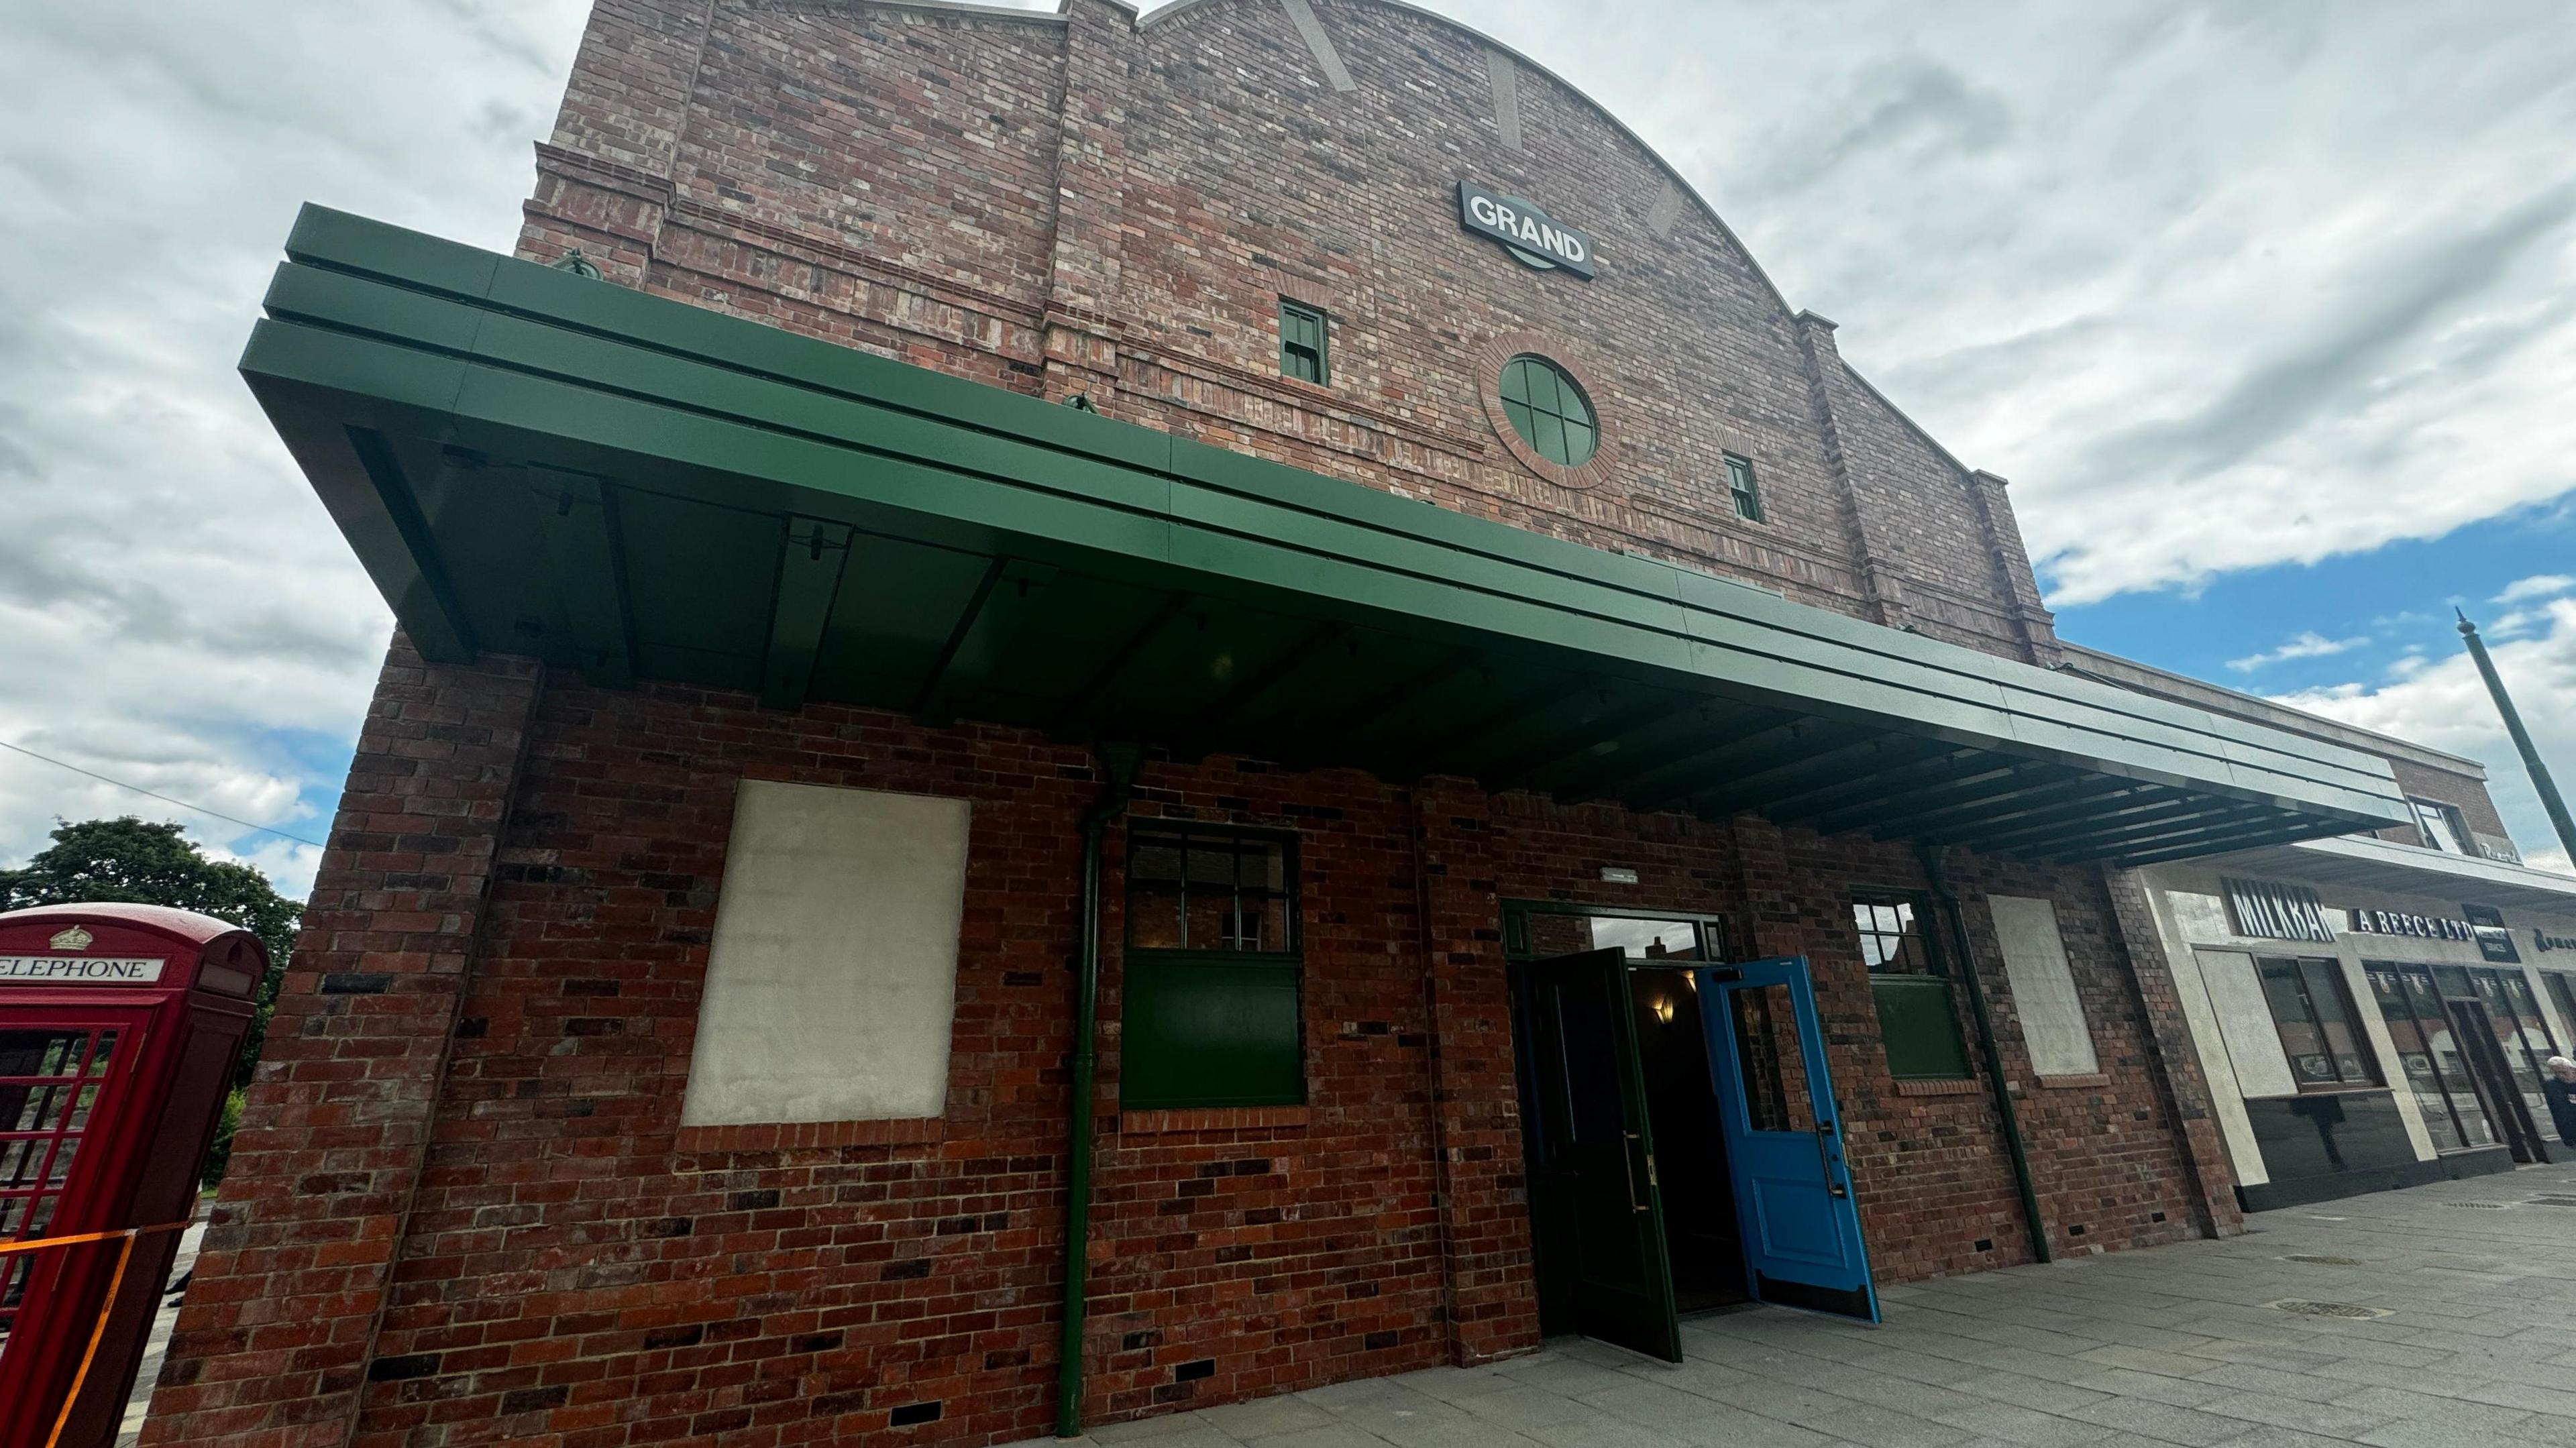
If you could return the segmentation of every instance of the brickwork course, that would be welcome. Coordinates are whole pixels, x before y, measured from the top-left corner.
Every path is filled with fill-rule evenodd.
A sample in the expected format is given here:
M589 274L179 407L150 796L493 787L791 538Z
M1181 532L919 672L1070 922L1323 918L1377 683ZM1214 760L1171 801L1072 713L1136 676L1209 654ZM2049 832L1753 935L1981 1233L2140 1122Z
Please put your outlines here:
M512 657L433 667L394 642L143 1441L270 1448L292 1445L994 1443L1046 1429L1056 1380L1082 814L1102 788L1090 750L1016 730L650 684L609 692ZM1439 18L1383 0L1187 0L1146 21L1109 0L1068 0L1058 15L856 0L598 0L527 208L520 254L549 261L576 247L613 282L1128 420L1589 545L1645 553L2045 668L2059 656L2002 479L1963 466L1842 362L1833 322L1791 309L1714 213L1616 120L1533 62ZM1723 916L1739 952L1810 958L1876 1277L1897 1284L2034 1259L1988 1080L1907 1086L1890 1077L1849 907L1853 891L1927 886L1908 845L1486 792L1473 784L1148 757L1133 814L1296 830L1303 890L1307 1104L1242 1112L1118 1110L1118 829L1111 832L1085 1416L1106 1423L1417 1369L1515 1358L1539 1347L1501 903L1549 900ZM974 804L946 1113L931 1121L682 1129L679 1118L738 784L746 778L952 796ZM1961 856L1952 866L2057 1256L2242 1230L2199 1069L2134 879ZM1983 897L1991 890L2053 901L2102 1071L2044 1082L2032 1072ZM1496 339L1529 339L1576 372L1602 418L1604 465L1546 478L1505 447L1480 396ZM1605 260L1598 281L1537 273L1456 224L1462 174L1587 228ZM1283 295L1330 313L1330 385L1280 378L1275 318ZM1755 464L1765 520L1736 516L1724 455ZM2481 829L2492 814L2474 781L2443 781Z

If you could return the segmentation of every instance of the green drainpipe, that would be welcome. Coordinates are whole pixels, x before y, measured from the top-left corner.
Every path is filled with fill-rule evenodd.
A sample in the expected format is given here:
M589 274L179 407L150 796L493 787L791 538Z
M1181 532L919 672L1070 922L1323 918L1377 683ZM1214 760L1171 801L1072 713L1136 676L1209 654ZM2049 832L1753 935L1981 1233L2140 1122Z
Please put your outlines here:
M1082 872L1077 1010L1073 1052L1067 1178L1066 1264L1058 1381L1056 1435L1068 1439L1081 1435L1082 1365L1086 1307L1087 1248L1092 1190L1095 1080L1098 1066L1097 1041L1101 916L1101 845L1106 826L1126 808L1140 751L1133 745L1104 745L1097 751L1105 781L1101 795L1082 820Z
M1970 1004L2036 1261L2044 1264L2053 1260L2023 1137L1959 899L1947 875L1945 847L1921 843L1917 850L1948 929Z

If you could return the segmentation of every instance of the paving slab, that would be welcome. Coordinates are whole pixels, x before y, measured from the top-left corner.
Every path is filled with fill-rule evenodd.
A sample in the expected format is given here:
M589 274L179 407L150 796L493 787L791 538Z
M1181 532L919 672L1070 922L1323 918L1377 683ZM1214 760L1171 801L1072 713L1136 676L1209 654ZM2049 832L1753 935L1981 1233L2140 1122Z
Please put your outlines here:
M1094 1436L1110 1448L2229 1448L2505 1448L2576 1446L2576 1214L2531 1207L2531 1198L2576 1188L2564 1165L2257 1215L2242 1236L1903 1285L1881 1293L1887 1321L1878 1327L1763 1306L1685 1320L1683 1364L1668 1364L1583 1338L1560 1339L1532 1356L1470 1369L1432 1369L1106 1427ZM2274 1305L2289 1301L2378 1309L2382 1318L2296 1314Z

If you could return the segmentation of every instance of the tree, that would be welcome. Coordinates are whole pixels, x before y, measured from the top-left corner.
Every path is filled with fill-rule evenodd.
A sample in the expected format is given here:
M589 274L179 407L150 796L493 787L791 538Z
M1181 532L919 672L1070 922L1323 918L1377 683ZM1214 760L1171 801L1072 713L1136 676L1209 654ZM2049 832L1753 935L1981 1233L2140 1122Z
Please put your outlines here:
M248 865L210 860L183 836L183 826L126 817L60 824L51 834L53 843L17 871L0 870L0 911L42 905L105 901L155 904L191 910L239 925L259 938L268 951L269 967L255 998L253 1019L237 1066L236 1086L246 1084L259 1054L303 906L278 894L262 871Z

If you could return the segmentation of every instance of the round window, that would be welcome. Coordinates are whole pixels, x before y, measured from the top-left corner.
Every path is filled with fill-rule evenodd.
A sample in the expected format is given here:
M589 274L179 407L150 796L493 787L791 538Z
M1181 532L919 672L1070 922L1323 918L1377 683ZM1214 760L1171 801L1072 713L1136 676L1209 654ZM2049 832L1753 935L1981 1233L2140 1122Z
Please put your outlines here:
M1591 461L1597 448L1598 428L1593 407L1572 376L1556 363L1534 354L1521 354L1507 362L1500 377L1500 399L1509 422L1527 444L1542 457L1563 467L1578 468Z

